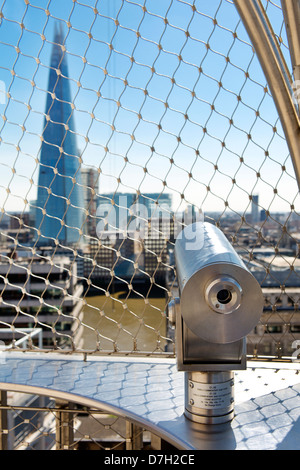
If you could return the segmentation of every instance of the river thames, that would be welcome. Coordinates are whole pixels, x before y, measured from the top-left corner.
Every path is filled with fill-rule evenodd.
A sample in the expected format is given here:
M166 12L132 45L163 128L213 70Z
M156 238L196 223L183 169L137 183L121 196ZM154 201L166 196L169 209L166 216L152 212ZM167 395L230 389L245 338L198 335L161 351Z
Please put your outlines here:
M166 334L167 327L166 316L166 308L167 302L164 297L148 297L139 296L126 298L126 293L121 291L114 294L108 297L104 295L91 297L86 297L86 303L80 316L84 328L81 328L80 339L80 347L85 350L93 350L97 349L97 342L98 346L100 341L100 351L114 351L125 352L147 352L164 351L167 343Z

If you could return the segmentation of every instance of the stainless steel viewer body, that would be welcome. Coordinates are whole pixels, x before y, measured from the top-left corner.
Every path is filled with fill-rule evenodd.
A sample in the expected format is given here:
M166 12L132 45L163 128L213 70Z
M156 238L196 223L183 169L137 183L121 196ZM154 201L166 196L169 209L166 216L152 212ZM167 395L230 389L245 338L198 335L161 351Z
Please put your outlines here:
M264 300L259 284L244 264L223 233L216 227L209 223L197 222L186 227L181 233L175 243L175 258L180 299L171 305L176 312L176 341L178 370L186 371L186 415L198 422L222 422L232 419L233 407L233 370L246 369L246 336L257 324L262 313Z

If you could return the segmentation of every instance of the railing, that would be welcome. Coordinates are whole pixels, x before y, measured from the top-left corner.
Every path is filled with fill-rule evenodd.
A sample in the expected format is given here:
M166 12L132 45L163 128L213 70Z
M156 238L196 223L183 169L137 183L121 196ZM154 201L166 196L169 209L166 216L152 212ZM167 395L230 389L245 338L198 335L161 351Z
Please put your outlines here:
M195 220L204 220L216 225L224 232L248 268L260 283L265 299L265 307L260 322L247 338L248 359L297 361L300 336L299 301L300 297L299 126L299 1L259 0L247 1L213 0L207 3L193 0L125 0L107 1L89 0L68 2L27 0L20 2L3 0L0 12L0 207L1 260L0 264L0 339L10 351L95 355L175 357L174 319L169 316L168 304L178 293L173 243L181 229ZM56 408L46 415L58 416Z
M33 329L29 328L25 328L19 329L16 332L9 328L5 328L1 329L1 334L8 335L18 334L22 337L12 343L7 345L6 346L4 342L0 342L2 346L4 351L14 348L19 348L22 344L24 349L28 349L28 343L32 343L32 338L38 336L38 348L42 350L43 344L43 332L42 328Z
M298 185L298 146L297 77L298 63L296 31L298 3L261 2L214 1L200 7L197 3L171 0L168 4L132 2L73 2L71 8L52 0L45 7L26 0L20 9L13 10L9 2L3 2L1 13L2 89L1 166L3 173L1 188L2 261L0 266L1 288L1 328L43 328L43 347L33 342L29 349L63 350L99 353L174 354L173 326L168 320L167 304L177 291L173 252L174 241L181 228L195 219L204 218L222 229L261 284L266 297L266 309L259 326L248 339L248 355L253 356L291 357L300 326L298 315L298 248L299 244Z
M32 395L20 395L18 404L12 403L11 397L4 392L0 392L2 399L0 409L1 423L5 423L4 427L8 432L1 435L0 450L99 450L106 451L135 450L159 450L162 446L171 449L167 443L161 443L161 438L135 425L130 421L107 413L102 411L59 400L55 401Z

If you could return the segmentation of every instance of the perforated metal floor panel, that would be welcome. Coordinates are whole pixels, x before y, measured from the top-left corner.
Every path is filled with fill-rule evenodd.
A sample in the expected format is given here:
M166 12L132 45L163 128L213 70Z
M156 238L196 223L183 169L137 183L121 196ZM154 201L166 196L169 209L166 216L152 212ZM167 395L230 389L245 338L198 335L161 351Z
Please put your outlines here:
M231 425L225 427L217 426L209 434L205 428L192 423L183 416L184 400L184 374L178 371L174 360L139 358L100 357L83 359L83 356L63 356L59 354L27 354L12 353L4 355L0 365L0 389L40 394L67 400L106 411L126 418L141 425L180 449L257 449L261 450L284 449L300 449L300 380L296 364L248 363L248 370L235 373L235 409L236 415Z

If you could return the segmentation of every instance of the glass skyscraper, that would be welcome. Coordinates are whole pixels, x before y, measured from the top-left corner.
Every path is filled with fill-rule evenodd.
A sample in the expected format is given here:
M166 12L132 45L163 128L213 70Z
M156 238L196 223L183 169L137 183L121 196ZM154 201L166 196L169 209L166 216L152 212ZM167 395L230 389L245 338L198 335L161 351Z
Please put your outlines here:
M83 195L78 151L77 148L71 96L70 83L68 77L68 68L63 40L62 29L56 28L53 43L51 58L43 135L40 157L36 217L36 228L40 230L41 234L38 239L38 245L52 244L56 239L63 244L67 245L77 243L80 237L79 231L82 227L84 219L83 210Z

